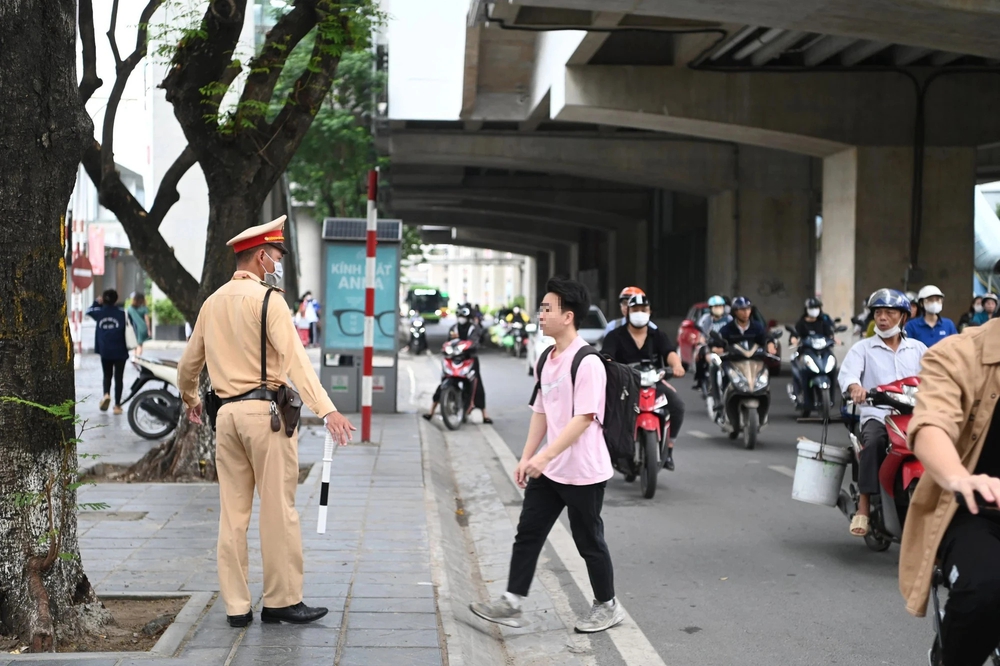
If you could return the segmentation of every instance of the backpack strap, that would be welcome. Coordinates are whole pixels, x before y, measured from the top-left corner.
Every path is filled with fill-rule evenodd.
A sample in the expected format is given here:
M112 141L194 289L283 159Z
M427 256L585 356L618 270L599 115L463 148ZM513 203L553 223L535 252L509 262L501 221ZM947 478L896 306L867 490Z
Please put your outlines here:
M591 345L587 345L578 350L571 365L571 383L575 390L575 381L580 366L583 360L589 356L597 356L598 358L604 360L601 354L596 348ZM573 414L575 417L575 404Z
M536 383L531 397L528 405L533 406L541 387L541 381L542 371L546 361L551 354L554 347L554 345L544 349L540 356L537 363L535 372L536 376Z
M266 388L267 381L266 366L266 352L267 330L267 317L268 303L273 290L269 287L264 295L261 318L260 354L261 362L261 388Z

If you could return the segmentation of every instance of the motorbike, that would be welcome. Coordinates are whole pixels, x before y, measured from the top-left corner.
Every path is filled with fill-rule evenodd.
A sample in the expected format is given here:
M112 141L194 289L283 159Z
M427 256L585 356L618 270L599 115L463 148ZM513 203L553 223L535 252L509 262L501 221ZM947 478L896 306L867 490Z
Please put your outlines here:
M894 412L884 417L890 443L888 454L879 469L879 480L880 492L870 498L869 534L864 537L866 545L876 552L885 551L893 543L901 540L906 516L913 492L924 471L924 467L907 446L907 430L916 402L915 397L920 381L918 377L910 377L871 389L865 404L872 406L888 408ZM861 446L859 435L850 429L852 481L846 491L842 489L837 502L838 507L849 521L856 513L860 495L857 484Z
M515 321L508 326L501 344L507 349L512 356L519 358L524 357L527 352L528 335L524 323L520 321Z
M630 366L638 372L640 378L639 411L636 421L635 444L635 454L626 467L618 470L626 474L626 481L634 481L637 476L640 481L640 489L644 498L649 499L653 498L656 490L658 473L663 466L663 462L669 442L670 416L667 408L668 402L665 395L657 395L656 387L668 374L673 375L670 369L657 368L652 361L646 360ZM624 461L619 461L618 466L625 466Z
M177 361L140 356L133 359L133 364L139 371L139 375L131 386L129 395L122 401L123 405L130 402L127 416L130 427L138 435L146 439L155 440L165 437L176 428L180 418L182 407L182 399L170 391L170 386L176 390L177 380ZM161 382L163 387L145 391L141 391L149 382Z
M411 321L409 332L409 340L408 347L411 354L419 355L428 349L425 322L423 318L418 316Z
M837 360L833 352L836 342L834 338L817 335L811 335L800 340L797 349L792 353L791 362L797 369L801 384L797 387L795 381L788 383L787 388L789 397L802 417L807 419L814 410L825 420L829 420L836 400L835 390L836 382L833 378L837 376ZM844 326L838 326L834 331L843 333L848 328ZM795 334L794 328L785 326L791 335Z
M440 405L443 420L448 430L457 430L465 421L472 406L478 379L476 367L475 343L470 340L453 339L445 343L442 348L443 354Z
M775 357L756 345L746 348L737 344L728 345L716 337L713 344L724 345L724 354L709 353L710 394L705 398L709 417L715 422L734 440L742 434L745 448L751 450L755 448L760 430L767 426L770 401L770 377L766 361L773 361ZM782 335L780 330L771 335L772 340Z

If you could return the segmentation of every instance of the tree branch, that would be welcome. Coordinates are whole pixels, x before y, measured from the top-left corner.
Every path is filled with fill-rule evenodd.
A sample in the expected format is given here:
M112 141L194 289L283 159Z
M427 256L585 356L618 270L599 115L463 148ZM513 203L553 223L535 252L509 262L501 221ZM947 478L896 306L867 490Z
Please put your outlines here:
M288 163L301 143L323 101L331 88L340 58L339 53L353 49L354 43L353 36L349 28L350 18L348 14L340 10L340 5L320 1L317 6L320 21L336 20L344 39L336 43L321 30L317 34L311 58L311 64L294 83L282 109L269 127L271 136L260 149L262 157L271 165L283 165ZM254 185L259 185L256 177Z
M316 0L299 0L291 11L283 15L268 33L260 54L249 62L250 73L245 83L240 103L251 101L267 104L271 101L274 90L289 54L316 24ZM262 128L264 124L262 115L253 123ZM240 119L238 114L237 127Z
M79 0L78 23L82 44L83 75L79 86L82 103L86 103L97 89L103 85L103 81L97 76L96 65L96 51L92 0Z
M124 185L116 171L106 174L102 173L102 146L95 140L86 150L83 157L83 166L98 190L100 203L115 214L122 225L129 239L131 247L141 266L167 295L190 322L194 322L201 305L199 301L199 284L183 266L158 230L148 222L148 214Z
M149 212L147 224L158 229L170 208L179 200L180 196L177 190L177 186L180 180L197 161L195 151L188 145L178 157L164 175L161 181L152 206Z
M128 80L133 70L146 54L148 43L147 37L149 20L164 0L150 0L141 13L137 32L135 49L123 62L120 58L115 31L117 20L118 0L114 0L111 19L111 25L108 36L116 62L116 79L107 103L103 125L101 159L101 172L106 178L115 173L114 152L114 127L117 111Z

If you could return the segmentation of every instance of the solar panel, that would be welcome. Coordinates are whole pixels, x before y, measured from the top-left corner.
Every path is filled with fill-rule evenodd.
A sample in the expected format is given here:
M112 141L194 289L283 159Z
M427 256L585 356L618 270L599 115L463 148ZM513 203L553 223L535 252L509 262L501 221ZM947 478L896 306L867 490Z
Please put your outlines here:
M329 217L324 219L322 235L323 240L358 241L366 241L367 221L363 218L337 218ZM379 242L401 242L402 236L402 222L398 220L378 220L377 225L376 237Z

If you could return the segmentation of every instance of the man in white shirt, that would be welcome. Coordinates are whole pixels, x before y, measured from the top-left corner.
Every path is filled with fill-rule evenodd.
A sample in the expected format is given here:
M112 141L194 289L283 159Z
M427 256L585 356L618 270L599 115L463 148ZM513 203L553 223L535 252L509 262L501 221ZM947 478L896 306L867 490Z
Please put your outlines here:
M927 348L923 343L903 337L902 331L910 312L910 301L899 291L881 288L870 296L868 307L874 314L876 335L857 342L847 354L839 374L839 382L842 392L859 405L867 399L868 391L878 386L920 374L921 360ZM857 513L852 520L850 528L852 535L862 537L869 532L870 495L879 492L878 471L887 454L888 434L884 425L885 410L871 406L861 406L861 441L863 448L860 454L858 480L860 495Z

